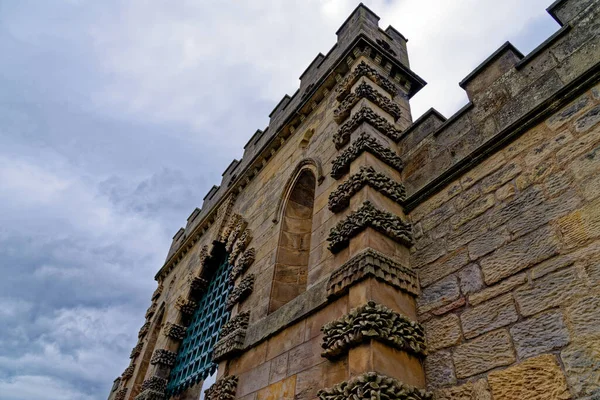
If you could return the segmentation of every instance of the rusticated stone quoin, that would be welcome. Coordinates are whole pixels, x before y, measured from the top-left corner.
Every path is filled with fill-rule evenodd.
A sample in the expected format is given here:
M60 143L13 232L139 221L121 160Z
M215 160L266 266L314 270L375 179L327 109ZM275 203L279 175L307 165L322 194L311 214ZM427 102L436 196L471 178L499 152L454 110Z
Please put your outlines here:
M150 325L150 322L145 322L140 329L138 334L138 338L141 339L148 333Z
M368 185L398 203L404 202L406 195L406 191L403 185L395 181L384 174L376 171L372 166L361 166L360 171L352 175L334 191L330 194L328 205L329 209L333 212L339 212L345 209L350 203L351 198L364 187Z
M153 353L150 363L153 365L159 364L171 367L175 364L176 357L176 353L172 351L164 349L156 349Z
M394 125L376 113L371 109L365 106L358 110L350 119L343 124L333 136L333 141L337 149L339 150L349 142L350 136L363 122L367 122L383 134L394 141L398 141L401 136L401 131L397 129Z
M327 240L330 242L328 249L333 253L337 253L349 244L350 239L369 227L378 231L401 243L408 245L412 244L412 232L411 225L403 221L397 216L386 211L379 210L372 205L368 200L355 211L350 214L342 221L332 228Z
M237 315L225 324L223 326L220 332L219 341L215 344L213 352L213 361L218 362L224 359L229 358L237 354L242 350L249 320L249 312L244 312Z
M181 296L177 299L175 306L176 308L184 314L190 315L194 314L195 311L198 306L198 304L194 301Z
M376 399L403 400L433 400L432 394L420 389L407 385L393 378L373 372L369 372L351 379L347 382L343 382L329 389L320 390L318 394L319 400L372 400Z
M365 76L375 83L387 92L394 96L398 90L394 84L380 73L374 68L368 65L365 61L361 61L352 72L349 73L339 84L336 89L336 98L339 102L350 93L352 87L361 77Z
M168 322L164 326L163 331L166 336L171 338L175 340L182 340L185 336L186 331L186 327L185 327L181 325Z
M228 298L226 306L228 310L232 309L234 305L243 301L252 293L254 284L255 276L252 274L247 276L241 281L239 285L234 288L231 292Z
M151 376L151 377L143 381L141 388L142 388L142 391L146 390L150 390L158 392L165 392L167 384L167 379L162 378L157 376Z
M359 136L354 142L332 161L332 169L331 176L335 179L339 179L348 172L351 163L360 156L363 152L367 151L375 156L396 170L401 171L403 167L403 163L401 159L395 152L384 146L378 141L367 133L363 132Z
M255 260L256 253L254 247L249 249L245 250L243 254L237 259L235 264L230 273L229 277L230 283L232 283L252 265Z
M353 309L346 315L338 320L328 323L321 329L324 334L322 346L323 350L322 357L333 358L345 353L351 348L359 345L370 340L377 340L399 350L403 350L415 355L422 356L426 354L425 336L421 325L382 305L369 301L366 305Z
M135 347L134 346L130 354L130 358L134 358L141 353L144 343L142 342L138 342Z
M236 394L238 382L238 377L233 375L229 375L231 376L226 376L219 379L208 389L205 392L205 400L234 400Z
M392 259L377 251L372 249L367 249L352 258L331 274L327 287L327 293L328 297L338 296L344 294L349 288L349 287L362 280L372 276L379 280L387 283L396 288L409 293L415 296L419 294L419 288L418 279L414 271L401 265Z
M349 116L353 107L363 98L370 100L384 111L391 115L397 121L401 115L401 110L399 106L387 97L383 95L367 83L364 82L356 87L355 91L347 96L334 111L334 120L338 123L340 123Z

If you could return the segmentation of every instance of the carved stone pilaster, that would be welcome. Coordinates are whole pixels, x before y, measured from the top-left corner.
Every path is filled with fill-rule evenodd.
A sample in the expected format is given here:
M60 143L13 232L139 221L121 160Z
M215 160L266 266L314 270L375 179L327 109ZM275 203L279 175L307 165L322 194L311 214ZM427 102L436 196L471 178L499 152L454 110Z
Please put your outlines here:
M403 185L395 181L384 174L376 171L372 166L361 166L360 171L350 176L345 182L338 186L336 190L331 193L329 197L328 207L333 212L339 212L345 209L350 203L350 199L365 186L369 186L398 203L404 202L406 195L406 191Z
M412 229L410 224L405 222L399 217L386 211L379 210L368 201L365 201L358 209L350 214L343 220L331 229L330 233L327 239L330 243L328 247L332 253L337 253L348 245L352 238L369 227L389 237L398 242L408 245L412 245Z
M148 333L150 325L150 321L149 323L148 321L143 324L138 333L138 338L141 339Z
M163 394L166 390L167 384L167 379L156 376L151 376L151 377L143 381L143 382L141 387L142 391L147 390L151 390L157 392L163 392Z
M403 266L392 259L377 251L372 249L366 249L366 250L354 256L335 271L330 276L327 287L327 297L335 297L344 294L351 286L368 277L373 277L403 291L415 296L419 294L419 288L418 279L416 273L409 268Z
M229 375L231 376L226 376L219 379L208 389L205 392L205 400L234 400L236 394L238 381L238 377L233 375Z
M182 296L179 296L175 304L176 309L177 309L184 314L188 315L192 315L195 311L198 306L198 304L194 301L186 298Z
M134 346L130 354L130 358L134 358L141 353L144 343L142 342L138 342L135 347Z
M368 65L365 61L361 61L354 70L347 75L339 84L336 89L336 98L339 102L349 94L353 86L360 78L364 76L368 78L373 82L392 95L392 97L395 96L398 91L397 87L389 80L381 74L374 68Z
M249 249L245 250L243 254L236 260L235 264L230 273L229 278L230 283L232 283L243 273L250 267L255 260L255 251L254 247Z
M399 140L401 136L401 131L396 128L395 126L366 106L363 106L360 110L355 113L350 119L343 124L333 136L333 141L337 149L339 150L349 142L351 133L355 131L360 124L367 122L380 132L391 139L395 142Z
M252 235L250 229L245 229L240 236L236 241L230 253L229 258L230 263L234 264L237 258L246 248L252 239Z
M401 109L398 104L395 103L387 97L382 94L370 85L363 81L361 84L357 86L354 92L349 94L334 111L334 119L338 124L345 120L351 113L352 108L362 99L365 98L369 100L378 106L384 111L392 116L396 122L401 116Z
M417 356L426 356L426 348L424 331L421 325L390 309L373 301L369 301L366 305L351 310L348 314L337 320L326 324L321 329L324 334L322 346L324 350L321 355L329 360L346 353L350 348L355 347L370 340L377 340L398 350L402 350Z
M374 155L379 159L398 171L401 171L403 167L403 163L399 156L394 152L380 143L368 134L363 131L355 141L338 156L333 161L331 176L335 179L339 179L348 172L351 163L359 157L363 152L367 151Z
M128 389L126 388L121 388L123 389L119 389L115 395L114 400L125 400L125 398L127 394Z
M171 338L175 340L182 340L185 336L186 331L186 327L185 327L181 325L168 322L164 326L163 331L166 336Z
M318 394L319 400L371 400L375 399L404 400L433 400L433 395L427 391L407 385L393 378L374 372L369 372L336 385L329 389L320 390Z
M249 320L249 312L244 312L237 315L225 324L223 326L219 336L219 340L215 345L213 353L213 361L217 362L235 356L242 350Z
M226 306L228 310L231 310L235 304L239 303L246 299L252 292L255 279L255 276L252 274L245 277L242 280L239 285L234 288L231 292L228 298Z
M153 353L150 362L153 365L159 364L171 367L175 364L176 358L176 353L172 351L164 349L156 349Z

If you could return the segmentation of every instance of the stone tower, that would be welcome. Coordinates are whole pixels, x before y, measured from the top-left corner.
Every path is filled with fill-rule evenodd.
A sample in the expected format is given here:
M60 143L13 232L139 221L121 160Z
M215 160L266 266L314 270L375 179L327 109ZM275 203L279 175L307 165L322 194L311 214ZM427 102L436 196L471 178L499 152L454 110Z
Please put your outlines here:
M596 0L558 0L547 9L560 26L556 33L525 57L511 43L504 44L460 83L470 101L449 119L432 109L413 122L409 101L426 83L410 69L406 38L392 27L380 29L378 16L361 3L337 31L337 42L326 55L319 54L300 77L300 89L291 96L285 95L271 113L269 126L250 137L241 160L234 160L224 172L220 186L213 187L174 238L165 263L155 276L158 283L127 367L110 392L110 400L191 399L223 400L310 399L330 400L363 399L600 399L600 85L600 2Z

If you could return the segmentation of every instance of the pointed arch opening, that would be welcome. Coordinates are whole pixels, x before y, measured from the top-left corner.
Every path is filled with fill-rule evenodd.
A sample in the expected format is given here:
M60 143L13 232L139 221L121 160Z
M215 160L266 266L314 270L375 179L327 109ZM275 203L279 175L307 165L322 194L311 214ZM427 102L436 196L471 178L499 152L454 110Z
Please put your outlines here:
M306 291L307 282L308 266L314 209L315 192L317 181L315 174L310 168L300 169L284 201L281 219L281 231L277 250L275 267L269 305L269 313L273 312Z

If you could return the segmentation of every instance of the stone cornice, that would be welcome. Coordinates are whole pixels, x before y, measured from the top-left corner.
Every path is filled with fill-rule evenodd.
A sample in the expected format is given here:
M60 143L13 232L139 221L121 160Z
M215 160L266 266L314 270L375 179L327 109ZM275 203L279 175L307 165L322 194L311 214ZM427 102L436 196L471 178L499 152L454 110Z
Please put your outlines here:
M379 115L369 107L365 106L359 109L350 119L343 124L333 136L333 142L338 150L345 146L350 140L351 134L364 122L368 123L380 132L394 141L398 141L401 136L401 131L383 117Z
M226 376L219 379L208 389L205 392L205 400L234 400L236 394L238 381L238 377L233 375L229 375L231 376Z
M393 97L399 92L399 90L394 83L382 75L377 69L370 66L364 61L361 61L338 85L335 92L336 98L338 101L342 101L350 92L352 87L360 78L364 76L368 78L387 92Z
M234 288L231 292L227 300L226 309L231 310L234 306L234 305L243 301L252 293L255 279L255 276L251 274L243 278L239 285Z
M352 109L360 100L364 98L369 100L378 106L384 111L393 117L396 122L401 117L401 110L400 106L382 94L370 85L365 82L363 82L357 86L355 90L346 97L334 111L334 119L338 124L344 121L350 114ZM400 133L393 132L396 141L399 136Z
M377 340L398 350L402 350L417 356L426 356L426 350L424 330L421 325L390 309L373 301L369 301L367 304L351 310L348 314L337 320L328 323L321 328L324 334L322 345L323 351L321 356L332 359L348 352L352 348L371 340Z
M433 400L433 395L423 390L405 384L393 378L374 372L369 372L362 375L352 378L348 381L340 383L329 389L320 390L318 394L319 400L371 400L375 399L404 400Z
M388 148L384 146L374 138L363 131L357 139L338 156L332 162L332 169L331 176L335 179L339 179L348 172L351 163L360 156L363 152L367 151L398 171L401 171L403 167L403 162L397 154Z
M328 207L331 211L336 213L345 209L350 203L350 199L364 187L367 185L400 204L406 199L406 192L404 186L390 178L386 175L376 171L372 166L361 166L359 172L350 176L347 180L338 186L329 196Z
M333 253L337 253L347 246L352 238L369 227L393 239L398 242L408 245L412 245L412 232L411 225L405 222L399 217L386 211L379 210L368 201L366 201L355 211L350 214L342 221L332 228L327 239L330 243L328 249Z
M418 279L416 273L409 268L403 266L387 256L379 252L372 249L367 249L353 257L332 273L329 279L327 287L327 296L332 297L339 296L343 294L353 285L369 277L373 277L403 291L415 296L419 295L419 288Z

